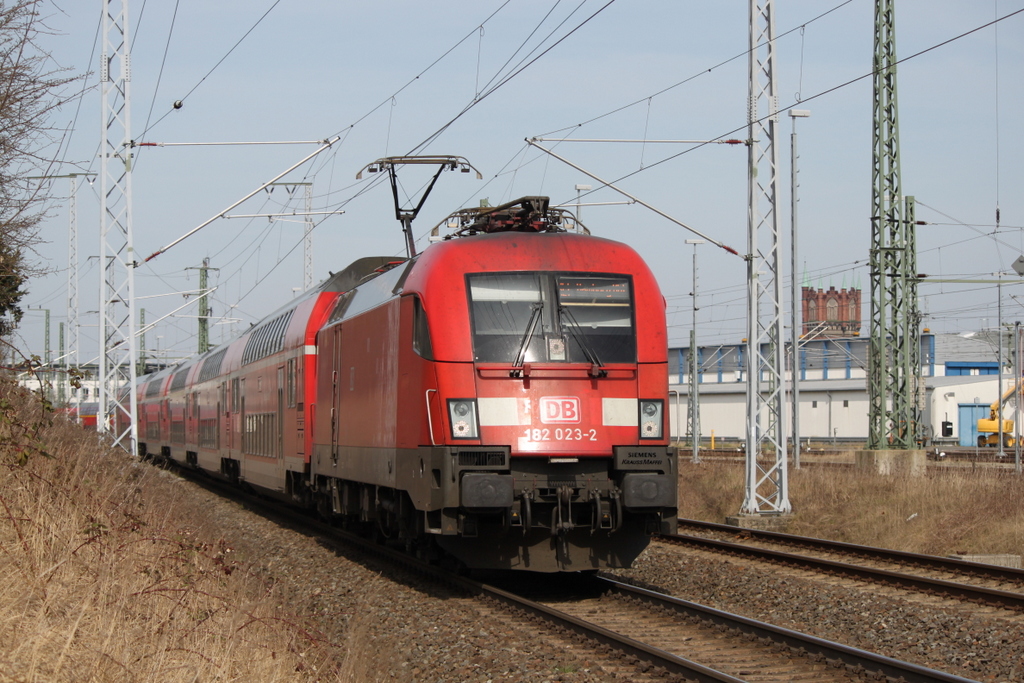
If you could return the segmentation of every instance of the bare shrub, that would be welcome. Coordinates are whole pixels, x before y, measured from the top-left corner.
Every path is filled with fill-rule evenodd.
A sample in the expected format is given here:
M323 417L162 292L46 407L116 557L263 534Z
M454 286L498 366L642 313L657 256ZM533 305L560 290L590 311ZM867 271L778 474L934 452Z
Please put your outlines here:
M705 461L698 464L681 460L679 464L680 476L679 499L679 517L721 522L728 516L736 514L742 505L744 493L744 474L742 466L737 467L733 464L716 461Z
M96 436L60 418L40 433L50 457L20 458L6 439L0 445L0 610L0 680L196 681L201 680L351 680L340 669L347 647L329 642L311 619L291 612L280 588L237 560L227 539L204 537L190 521L197 517L181 482L167 472L98 446ZM4 384L0 389L0 400L21 401L27 414L33 413L31 397Z
M1007 470L930 468L926 476L915 477L908 474L880 475L872 471L811 465L789 471L789 496L794 510L785 527L788 532L849 542L940 555L957 553L998 554L1024 554L1024 479ZM680 516L718 522L738 513L746 490L742 463L708 462L697 465L680 463Z
M38 232L46 199L45 184L40 182L39 176L53 174L54 157L59 151L59 135L51 127L51 119L57 109L77 96L75 92L65 93L75 80L60 69L54 69L52 57L37 43L48 31L39 13L46 9L42 0L5 0L0 3L0 129L3 143L0 147L0 337L10 334L22 316L20 304L28 278L41 272L41 268L32 262L40 243Z

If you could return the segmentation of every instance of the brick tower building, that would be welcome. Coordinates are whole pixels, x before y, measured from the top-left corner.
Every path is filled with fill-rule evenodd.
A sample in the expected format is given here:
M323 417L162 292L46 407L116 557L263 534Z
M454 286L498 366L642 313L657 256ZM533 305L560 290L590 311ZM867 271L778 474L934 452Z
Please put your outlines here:
M861 325L861 290L850 287L838 290L833 286L826 290L803 286L802 291L803 337L845 337L858 336Z

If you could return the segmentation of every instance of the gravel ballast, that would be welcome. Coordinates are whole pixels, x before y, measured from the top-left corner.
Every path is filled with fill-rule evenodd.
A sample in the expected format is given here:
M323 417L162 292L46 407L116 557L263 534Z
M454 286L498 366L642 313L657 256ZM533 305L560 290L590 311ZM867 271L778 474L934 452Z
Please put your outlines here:
M588 648L506 612L423 581L354 550L333 548L319 539L255 514L194 484L182 480L181 484L202 514L196 518L196 533L227 539L237 554L237 560L273 582L284 603L282 609L314 616L336 656L333 671L304 672L316 680L369 681L523 681L606 682L636 680L632 667L612 661L597 662Z
M1009 682L1024 679L1024 616L1001 610L976 606L931 596L914 596L895 590L832 577L811 577L810 573L653 543L629 571L617 572L621 577L688 600L898 659L979 681Z
M229 540L241 561L274 582L288 609L314 616L337 654L332 671L308 672L314 679L364 681L538 681L595 682L636 680L636 672L624 664L599 658L585 647L526 620L426 582L354 550L333 548L321 540L251 512L193 484L181 482L204 515L196 521L197 531ZM812 578L807 574L655 543L637 561L632 570L614 572L622 578L695 602L980 681L1016 681L1024 677L1024 617L997 610L986 610L933 597L908 598L895 591L833 578Z

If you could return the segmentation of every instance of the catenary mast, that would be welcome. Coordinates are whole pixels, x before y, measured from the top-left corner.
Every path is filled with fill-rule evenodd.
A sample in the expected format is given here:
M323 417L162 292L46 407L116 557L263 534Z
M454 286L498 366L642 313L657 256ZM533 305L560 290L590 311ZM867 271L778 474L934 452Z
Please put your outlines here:
M776 132L778 104L774 66L774 9L772 0L750 0L749 94L748 113L748 239L747 259L748 307L747 360L746 496L741 508L743 514L771 515L791 512L787 478L787 450L784 414L784 389L782 264L777 211L777 177L778 155Z
M133 454L137 452L137 400L135 390L137 350L134 291L135 256L133 247L131 190L132 152L130 125L130 48L127 0L102 0L103 6L100 81L102 93L101 189L101 213L99 321L99 376L97 429L101 433L112 430L112 442ZM118 432L117 416L128 417L128 426Z
M872 199L870 260L871 312L868 364L869 424L868 450L909 450L917 447L918 415L917 399L920 368L920 339L916 276L916 233L913 197L902 197L900 167L897 104L895 30L895 0L875 0Z

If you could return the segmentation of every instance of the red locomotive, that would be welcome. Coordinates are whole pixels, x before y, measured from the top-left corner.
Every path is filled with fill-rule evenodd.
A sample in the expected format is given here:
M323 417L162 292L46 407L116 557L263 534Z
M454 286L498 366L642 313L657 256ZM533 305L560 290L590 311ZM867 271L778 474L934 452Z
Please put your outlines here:
M139 381L139 449L320 510L325 517L368 529L426 555L439 549L469 567L553 572L629 566L654 533L675 531L677 464L667 445L667 341L663 298L649 269L631 247L565 229L561 212L548 208L547 199L533 196L501 207L460 212L461 229L412 259L363 258L217 350Z

